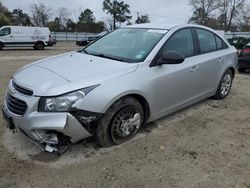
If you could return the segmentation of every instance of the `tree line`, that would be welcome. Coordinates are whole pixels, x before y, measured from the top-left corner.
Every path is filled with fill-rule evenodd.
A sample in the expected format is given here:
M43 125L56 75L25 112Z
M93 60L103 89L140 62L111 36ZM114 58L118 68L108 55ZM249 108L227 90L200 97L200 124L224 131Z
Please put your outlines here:
M97 33L106 30L114 30L122 24L132 25L132 14L131 16L130 6L123 1L113 0L104 0L102 10L107 14L111 16L111 19L104 21L97 20L94 15L93 11L86 9L80 13L77 21L71 20L71 13L68 9L63 7L58 9L56 15L53 13L52 9L48 8L43 3L39 4L32 4L30 7L31 12L30 15L19 8L11 11L0 2L0 26L10 25L29 26L49 27L50 30L56 32L64 31L73 32L90 32ZM134 22L138 24L145 23L149 23L150 21L149 15L146 14L144 15L137 14L137 18Z
M188 23L192 23L204 25L210 27L214 29L228 31L235 31L250 32L250 6L246 0L189 0L189 4L193 9L193 14Z

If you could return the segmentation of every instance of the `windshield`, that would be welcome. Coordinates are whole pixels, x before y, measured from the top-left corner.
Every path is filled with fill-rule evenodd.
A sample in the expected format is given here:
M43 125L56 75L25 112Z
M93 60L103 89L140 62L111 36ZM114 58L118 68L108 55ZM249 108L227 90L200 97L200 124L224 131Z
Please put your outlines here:
M93 55L125 62L143 62L155 46L162 38L167 32L167 30L151 29L143 29L128 28L124 29L119 29L107 35L88 46L82 52Z

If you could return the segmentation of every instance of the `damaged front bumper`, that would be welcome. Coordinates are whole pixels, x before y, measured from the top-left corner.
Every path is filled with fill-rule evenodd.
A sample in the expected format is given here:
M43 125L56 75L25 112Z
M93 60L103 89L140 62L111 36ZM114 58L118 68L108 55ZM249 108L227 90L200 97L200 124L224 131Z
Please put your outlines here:
M31 96L27 96L21 95L16 92L12 93L6 92L5 96L4 105L2 111L4 118L8 123L10 129L17 128L31 141L37 145L39 145L42 150L45 150L50 152L57 151L56 146L61 144L64 145L70 143L75 143L81 140L92 136L95 130L94 128L96 125L97 120L102 116L99 114L83 111L78 110L73 113L65 112L56 113L52 112L47 113L43 112L38 112L37 110L39 99L39 97ZM11 101L16 99L24 102L28 105L24 115L18 115L13 112L12 106L9 105L8 95L11 95Z

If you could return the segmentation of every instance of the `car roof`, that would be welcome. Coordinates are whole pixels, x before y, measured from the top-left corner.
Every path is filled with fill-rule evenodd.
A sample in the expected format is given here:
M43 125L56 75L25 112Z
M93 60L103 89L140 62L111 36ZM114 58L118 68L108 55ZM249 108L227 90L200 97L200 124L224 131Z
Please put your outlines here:
M170 30L176 27L182 28L183 27L192 27L201 28L213 31L214 33L215 31L210 28L209 28L205 26L193 24L160 24L148 23L146 24L137 24L124 27L122 28L137 28L154 29L159 29Z
M127 28L139 28L154 29L164 29L168 30L173 29L171 28L178 26L175 24L176 25L172 24L155 24L149 23L147 24L137 24L124 27Z

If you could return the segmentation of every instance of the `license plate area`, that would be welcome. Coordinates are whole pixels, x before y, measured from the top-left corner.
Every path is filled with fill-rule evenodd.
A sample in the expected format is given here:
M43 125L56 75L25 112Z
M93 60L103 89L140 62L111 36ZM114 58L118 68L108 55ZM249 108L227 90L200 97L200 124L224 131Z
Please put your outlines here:
M1 109L3 117L7 123L7 127L12 130L15 129L15 125L13 121L12 117L11 117L8 115L7 114L4 110L5 109Z

